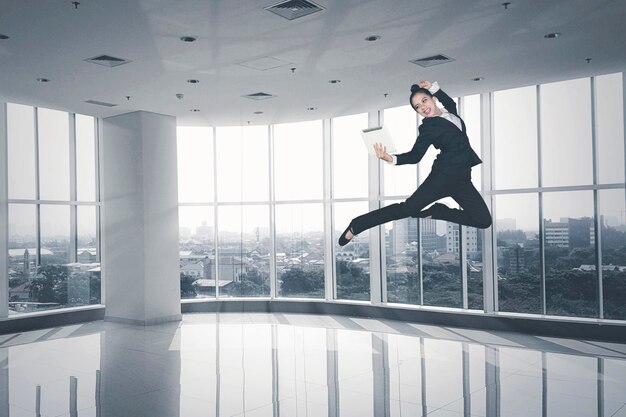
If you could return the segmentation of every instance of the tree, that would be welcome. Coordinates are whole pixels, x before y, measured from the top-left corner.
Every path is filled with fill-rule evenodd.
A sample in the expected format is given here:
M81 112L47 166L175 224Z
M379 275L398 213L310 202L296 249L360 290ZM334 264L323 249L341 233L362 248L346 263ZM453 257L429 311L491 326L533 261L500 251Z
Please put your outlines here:
M180 276L180 294L182 298L189 298L197 296L196 286L194 284L196 278L187 274L181 273Z
M46 265L39 267L37 277L32 281L31 286L32 297L37 301L42 302L50 302L62 304L66 304L68 300L67 285L69 273L67 267L62 265Z
M306 295L311 293L322 292L323 294L324 286L324 274L323 270L315 270L305 271L300 268L294 268L284 272L281 277L282 284L281 287L281 291L286 295Z

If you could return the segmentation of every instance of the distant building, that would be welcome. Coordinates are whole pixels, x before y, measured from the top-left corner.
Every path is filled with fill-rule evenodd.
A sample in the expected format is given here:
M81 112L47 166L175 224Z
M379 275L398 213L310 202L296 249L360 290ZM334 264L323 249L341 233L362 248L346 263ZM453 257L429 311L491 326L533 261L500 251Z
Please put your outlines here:
M559 222L554 222L548 219L544 219L544 225L545 243L549 246L554 246L571 249L578 248L585 248L593 245L595 238L595 229L592 218L587 217L581 218L561 218Z
M593 220L589 217L577 218L568 218L568 241L570 249L579 248L583 248L591 246L594 244L595 236L595 229L593 224Z
M508 270L510 274L519 274L523 272L525 263L524 260L524 248L520 245L515 244L504 248L504 260L505 264L503 266Z
M563 221L559 222L553 222L550 220L544 219L544 226L545 244L549 246L555 246L565 248L569 248L569 230L568 223Z
M422 219L421 222L422 244L422 251L425 253L430 253L439 250L438 237L436 229L436 220L431 218L429 219Z
M418 220L410 217L401 219L395 221L394 228L390 231L391 249L393 254L401 253L410 247L411 243L418 241Z
M446 252L458 254L459 252L460 236L459 229L459 225L454 223L449 222L447 223L446 244ZM466 250L469 256L478 253L478 233L476 228L472 227L463 227L466 238Z
M192 262L185 264L180 267L180 272L185 275L193 277L199 277L197 278L203 277L204 273L204 264L200 261L198 262Z
M202 225L197 227L196 230L196 237L201 240L212 240L214 236L214 231L213 227L207 226L207 222L202 222Z
M95 248L81 248L77 250L77 261L80 263L95 263L97 259L97 249Z

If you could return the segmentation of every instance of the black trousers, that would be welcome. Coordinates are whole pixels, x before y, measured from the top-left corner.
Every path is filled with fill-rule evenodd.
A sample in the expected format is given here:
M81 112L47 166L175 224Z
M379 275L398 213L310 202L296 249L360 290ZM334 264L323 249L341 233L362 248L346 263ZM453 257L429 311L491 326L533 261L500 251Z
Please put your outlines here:
M439 172L431 172L427 178L405 202L393 204L370 212L352 219L351 226L355 235L372 227L391 221L408 217L418 217L418 213L425 207L435 201L445 197L452 197L460 206L462 210L448 208L447 206L440 204L435 205L428 210L432 218L484 229L489 227L492 223L492 219L488 209L482 197L471 182L471 171L467 170L457 174L446 174Z

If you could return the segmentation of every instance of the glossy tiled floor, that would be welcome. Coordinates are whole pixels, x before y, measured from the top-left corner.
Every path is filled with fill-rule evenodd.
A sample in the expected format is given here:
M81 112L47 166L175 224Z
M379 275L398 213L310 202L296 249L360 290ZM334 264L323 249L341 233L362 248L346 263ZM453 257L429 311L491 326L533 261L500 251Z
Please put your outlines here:
M263 417L268 416L427 416L442 417L483 416L615 416L626 417L626 345L534 337L513 333L498 333L345 317L277 314L187 314L181 322L149 327L136 327L102 321L0 337L0 416L162 417L227 416Z

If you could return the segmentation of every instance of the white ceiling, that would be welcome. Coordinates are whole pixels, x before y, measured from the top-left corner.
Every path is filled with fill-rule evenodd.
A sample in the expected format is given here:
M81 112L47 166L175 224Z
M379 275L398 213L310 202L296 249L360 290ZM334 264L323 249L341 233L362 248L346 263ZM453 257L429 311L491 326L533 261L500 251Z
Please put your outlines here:
M11 37L0 41L0 99L8 101L72 111L102 117L140 110L177 116L180 125L228 125L277 123L339 116L406 104L410 85L422 79L436 80L453 96L608 73L626 71L626 0L512 0L507 11L500 0L315 0L326 10L291 21L263 9L279 0L81 0L76 10L70 0L1 0L0 33ZM268 56L285 61L286 65L260 72L239 64ZM408 60L443 53L456 61L424 69L413 64ZM101 54L132 60L129 64L111 68L83 61ZM240 96L259 92L269 93L278 97L255 102ZM86 103L88 99L118 104L110 109ZM181 35L198 37L195 43L180 42ZM545 33L562 32L558 39L544 39ZM363 38L375 34L383 38L369 43ZM199 79L200 84L188 84L186 79ZM49 84L35 81L41 77L50 79ZM484 81L474 82L473 77L483 77ZM342 83L330 84L331 79L339 79Z

